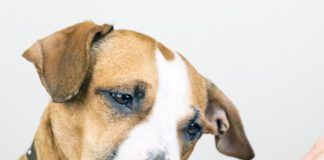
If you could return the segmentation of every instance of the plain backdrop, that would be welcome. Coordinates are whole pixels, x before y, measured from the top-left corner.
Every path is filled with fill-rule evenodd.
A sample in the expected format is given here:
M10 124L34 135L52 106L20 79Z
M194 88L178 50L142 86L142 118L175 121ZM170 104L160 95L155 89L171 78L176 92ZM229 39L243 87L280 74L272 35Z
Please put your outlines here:
M182 53L201 73L216 83L234 102L239 108L246 132L255 151L257 160L294 160L301 159L317 139L324 135L324 0L209 0L192 1L186 0L117 0L113 1L107 0L93 1L71 0L57 0L53 1L39 0L12 0L0 2L0 75L0 160L16 159L25 152L31 143L42 114L49 98L39 79L34 66L21 57L22 52L31 46L35 41L72 24L86 20L92 20L98 24L107 23L114 24L116 29L123 28L135 30L150 35L163 43L167 46ZM214 140L212 136L203 136L194 150L191 160L232 159L217 152L214 145Z

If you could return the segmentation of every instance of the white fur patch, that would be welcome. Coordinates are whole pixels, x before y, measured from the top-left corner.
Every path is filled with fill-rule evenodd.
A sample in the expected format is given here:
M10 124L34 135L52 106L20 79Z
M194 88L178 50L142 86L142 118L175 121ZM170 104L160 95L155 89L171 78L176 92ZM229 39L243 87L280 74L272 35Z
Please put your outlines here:
M185 117L188 113L192 112L189 105L189 96L190 88L187 70L185 63L179 55L175 53L175 59L171 61L166 61L161 52L157 48L156 59L158 74L158 91L152 111L147 120L134 128L130 133L128 137L120 146L115 160L126 160L130 159L135 160L141 160L153 158L154 154L165 153L165 158L169 160L180 160L180 151L177 132L177 126L180 119Z

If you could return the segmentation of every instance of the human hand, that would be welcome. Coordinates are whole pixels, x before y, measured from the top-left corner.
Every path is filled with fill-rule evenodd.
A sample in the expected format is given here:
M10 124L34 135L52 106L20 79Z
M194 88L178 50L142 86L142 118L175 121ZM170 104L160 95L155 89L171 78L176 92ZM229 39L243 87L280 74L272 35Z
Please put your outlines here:
M324 160L324 138L322 138L315 142L315 143L311 149L308 153L303 159L304 160Z

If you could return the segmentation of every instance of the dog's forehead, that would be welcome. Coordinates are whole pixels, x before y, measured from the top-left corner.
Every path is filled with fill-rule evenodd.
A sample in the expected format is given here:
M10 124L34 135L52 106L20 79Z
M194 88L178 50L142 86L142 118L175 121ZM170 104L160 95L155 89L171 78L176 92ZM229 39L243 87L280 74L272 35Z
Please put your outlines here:
M110 85L109 82L112 85L120 83L129 82L136 79L144 81L152 85L153 87L156 86L157 80L155 75L157 75L156 70L153 66L155 65L154 51L156 47L155 44L155 40L151 38L138 33L124 30L120 30L112 32L112 34L103 39L99 46L95 46L94 49L97 53L96 63L94 71L94 74L100 75L100 80L101 85Z
M171 50L151 37L140 33L128 30L116 30L102 41L97 49L98 55L96 67L96 71L99 75L108 77L102 77L103 83L117 83L130 82L133 80L141 80L146 82L151 85L153 91L157 92L157 88L159 81L159 77L157 60L158 54L162 55L164 61L171 62L176 60L184 62L185 70L188 81L189 90L188 91L190 104L195 105L203 111L206 105L206 95L205 82L203 78L187 60L180 54ZM178 60L175 55L179 56ZM176 77L180 78L179 76L175 75Z

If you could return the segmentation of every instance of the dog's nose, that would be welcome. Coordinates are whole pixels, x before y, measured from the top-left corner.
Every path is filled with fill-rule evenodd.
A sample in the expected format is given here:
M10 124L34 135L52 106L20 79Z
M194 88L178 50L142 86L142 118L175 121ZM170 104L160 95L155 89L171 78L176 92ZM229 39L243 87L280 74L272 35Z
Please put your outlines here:
M149 152L148 155L148 159L146 160L168 160L167 156L166 158L166 153L161 151L162 152Z

